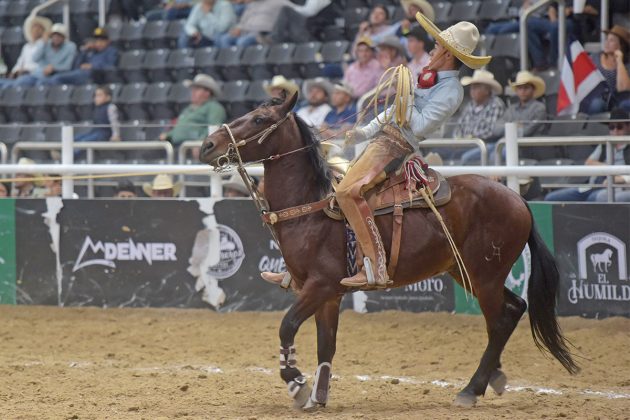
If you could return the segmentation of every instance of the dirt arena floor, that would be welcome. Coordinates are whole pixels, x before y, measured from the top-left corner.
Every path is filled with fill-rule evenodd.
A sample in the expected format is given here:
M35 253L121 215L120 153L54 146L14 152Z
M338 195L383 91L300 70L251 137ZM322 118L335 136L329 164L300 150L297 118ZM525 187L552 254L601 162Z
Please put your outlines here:
M334 419L487 419L491 418L526 419L558 418L630 419L630 319L614 318L600 321L571 318L562 319L563 329L579 350L583 372L572 378L555 362L544 357L533 344L526 319L522 320L503 356L504 369L509 379L509 390L501 398L489 391L472 410L451 407L452 398L474 372L486 340L481 317L444 314L416 314L393 312L361 315L348 311L342 315L338 337L338 352L333 364L334 378L328 407L315 413L302 413L292 410L285 388L278 375L277 332L282 313L241 313L221 314L199 310L167 310L28 307L2 306L0 312L0 419L211 419L226 418L265 419L269 418ZM297 338L298 362L304 372L313 373L316 367L314 322L308 321Z

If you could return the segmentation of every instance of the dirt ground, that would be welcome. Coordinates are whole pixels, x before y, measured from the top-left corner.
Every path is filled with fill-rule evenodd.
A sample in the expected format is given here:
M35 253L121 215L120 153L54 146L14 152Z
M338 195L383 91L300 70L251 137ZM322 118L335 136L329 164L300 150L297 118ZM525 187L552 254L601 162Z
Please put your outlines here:
M583 371L572 378L559 364L543 356L532 342L527 320L523 319L504 352L503 365L509 380L509 390L501 398L489 391L472 410L452 407L451 401L475 370L486 340L481 317L444 314L389 312L365 315L344 311L340 324L337 355L333 363L334 377L328 407L312 414L294 411L278 374L277 331L282 313L238 313L222 314L197 310L115 309L1 306L0 311L0 418L5 419L165 419L186 418L205 419L228 418L261 419L273 418L464 419L512 418L630 419L630 319L614 318L599 321L574 318L562 318L561 325L578 350ZM297 337L298 365L304 372L313 373L316 367L314 323L309 320Z

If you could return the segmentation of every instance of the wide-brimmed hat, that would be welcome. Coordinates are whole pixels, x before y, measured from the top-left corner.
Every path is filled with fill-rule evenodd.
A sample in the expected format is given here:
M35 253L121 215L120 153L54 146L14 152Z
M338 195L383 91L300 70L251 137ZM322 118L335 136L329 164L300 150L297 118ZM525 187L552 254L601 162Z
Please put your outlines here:
M52 25L52 21L46 17L38 16L29 16L25 21L23 27L23 31L25 39L29 42L33 42L31 32L32 26L36 24L41 25L44 29L44 33L50 33Z
M152 196L153 191L173 189L173 196L177 196L183 185L179 182L173 183L171 176L164 174L159 174L153 180L152 184L147 183L143 184L143 190L147 196Z
M54 24L53 24L50 32L52 36L52 34L59 34L66 38L68 37L68 30L67 26L61 23L56 23Z
M250 193L241 177L238 173L233 173L228 180L222 183L223 189L228 188L239 192L249 197Z
M472 54L476 47L479 39L479 31L475 25L466 21L457 23L442 31L430 20L422 13L418 12L415 17L419 23L428 33L432 37L441 45L454 55L466 66L473 69L479 69L489 63L492 57L488 56L476 56Z
M318 87L325 91L329 99L332 93L333 86L328 80L324 78L319 77L314 79L309 80L304 83L304 92L308 97L308 92L314 87Z
M215 97L220 96L221 94L221 88L217 82L211 76L204 74L197 74L193 80L184 80L184 86L189 87L200 87L208 90L212 92Z
M614 25L611 29L601 31L607 35L609 34L613 34L617 36L624 42L628 45L630 46L630 31L629 31L621 26L617 25Z
M544 80L528 71L523 70L517 73L516 79L514 82L510 82L510 86L514 89L519 86L530 84L534 87L534 97L538 98L544 95L546 89L546 85Z
M342 81L343 82L336 83L333 87L333 91L337 91L342 92L348 95L348 96L353 97L353 89L351 86L346 83Z
M389 47L397 50L400 55L404 57L406 56L406 51L404 45L400 41L399 37L392 35L388 35L383 38L377 45L378 48L384 47Z
M433 8L429 2L425 0L401 0L400 2L403 9L408 13L408 9L410 5L416 5L427 18L432 21L435 19L435 13Z
M285 78L283 75L275 75L269 83L265 84L264 88L267 93L271 96L272 89L277 88L284 89L287 93L287 97L290 98L299 90L299 86L294 82Z
M502 92L502 87L494 77L492 73L486 70L480 69L476 69L471 77L467 76L462 77L461 82L462 86L467 86L473 84L483 84L488 86L492 89L495 94L500 95Z

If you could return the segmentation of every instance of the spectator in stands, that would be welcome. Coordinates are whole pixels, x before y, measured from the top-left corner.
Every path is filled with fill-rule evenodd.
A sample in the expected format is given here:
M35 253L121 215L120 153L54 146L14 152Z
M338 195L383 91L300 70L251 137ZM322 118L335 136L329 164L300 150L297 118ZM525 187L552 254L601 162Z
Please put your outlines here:
M517 75L516 80L510 84L519 99L517 103L510 104L507 109L502 118L497 121L494 127L494 136L499 137L504 134L506 122L519 122L518 134L522 137L541 136L545 130L545 125L541 122L547 119L546 109L544 104L537 100L545 94L546 86L543 79L527 71L520 71Z
M34 54L33 59L37 64L37 68L30 73L19 77L11 84L18 86L34 86L37 82L42 82L45 78L50 77L57 73L70 70L76 53L76 45L67 39L68 34L66 25L57 23L52 26L50 40L46 41Z
M606 176L592 176L588 182L593 186L578 188L564 188L551 192L545 197L545 201L607 201L608 198L606 189L596 188L594 185L604 183L605 185ZM611 110L611 121L609 124L609 132L611 136L624 136L630 134L630 114L626 111L619 108ZM627 143L623 143L614 145L614 152L613 165L630 165L630 148ZM599 144L585 162L585 165L606 165L606 150L605 145ZM630 175L618 175L614 177L614 184L630 184ZM615 194L616 201L630 201L630 191L626 190Z
M376 4L371 10L368 21L361 22L353 44L353 55L357 55L355 50L360 40L366 37L370 38L373 44L379 44L385 36L393 36L398 28L389 24L389 12L386 6L381 4Z
M39 183L27 179L31 178L35 178L36 175L24 173L16 173L15 177L20 180L12 182L11 197L18 198L40 198L45 197L46 190L40 187ZM31 158L21 157L16 164L20 165L34 165L35 163Z
M145 16L148 21L166 20L169 21L173 20L186 19L189 15L193 6L193 1L189 0L162 0L162 1L158 8L153 9L146 12Z
M10 197L10 184L4 183L0 183L0 198L6 198Z
M411 59L408 64L408 66L414 76L414 80L418 80L418 77L422 71L423 68L427 66L430 60L430 56L426 49L427 41L425 33L420 27L415 27L409 31L406 36L407 42L407 51Z
M606 32L606 39L602 52L592 57L595 64L604 76L606 80L606 86L604 90L597 90L590 95L585 100L586 103L584 107L587 113L592 114L609 111L614 105L620 107L627 111L630 111L630 65L629 61L630 47L630 32L620 26L616 25Z
M356 61L349 65L344 72L343 82L352 88L353 94L355 99L359 98L376 86L383 72L383 68L375 57L375 52L374 45L369 37L364 37L358 41L355 50Z
M49 179L44 180L44 190L45 188L44 197L62 197L62 182L59 174L48 174Z
M275 25L271 33L271 42L276 43L287 42L302 43L311 41L313 37L322 32L324 28L334 21L337 15L335 6L331 0L306 0L303 5L290 4L282 8Z
M475 70L472 77L466 76L461 79L462 86L470 86L469 93L471 99L464 108L459 118L457 126L453 134L455 138L478 138L484 140L489 154L494 151L496 139L500 138L493 134L493 130L497 121L505 111L505 105L499 96L502 92L502 87L495 79L491 72L482 69ZM480 159L480 151L477 147L465 152L462 156L462 165L474 160Z
M205 138L208 132L208 126L214 125L216 126L225 122L226 118L226 111L216 98L220 96L221 92L220 86L213 78L208 75L198 73L192 81L188 80L184 82L191 88L191 104L183 110L179 116L175 125L172 129L160 135L160 140L166 140L176 145L188 140L199 140Z
M333 86L331 101L332 109L325 118L321 128L328 129L327 134L339 137L343 136L347 130L351 129L357 118L357 112L356 107L352 99L353 95L352 88L342 82Z
M229 32L220 36L217 41L217 46L221 48L226 48L236 45L244 47L250 46L259 43L267 43L271 42L266 38L271 33L278 18L281 9L289 4L287 0L252 0L246 7L237 24L230 29Z
M152 184L146 183L143 186L143 190L148 197L157 198L172 198L178 195L182 186L181 182L173 183L171 176L166 174L159 174L153 180Z
M19 57L11 72L9 74L7 79L0 80L0 87L4 87L7 84L11 83L11 79L15 79L21 76L30 74L36 70L38 65L34 59L36 51L44 45L51 29L52 23L49 19L42 17L36 16L27 18L24 24L23 32L27 41L23 46Z
M249 191L246 186L241 177L238 173L234 173L229 179L222 184L223 188L223 198L238 198L249 197L250 195Z
M277 75L272 78L271 82L264 87L266 92L268 93L271 98L291 98L299 90L299 86L294 82L285 78L283 75Z
M75 61L74 70L71 70L57 73L43 80L42 84L50 85L69 84L81 85L93 82L98 83L104 81L101 72L115 67L118 59L118 49L111 45L107 31L103 28L96 28L93 33L93 37L82 46L80 53Z
M332 86L328 80L321 78L317 78L305 83L305 88L308 104L297 111L297 115L310 125L319 128L323 123L327 115L332 109L328 102L330 98L332 90Z
M92 122L95 126L90 130L84 133L76 135L74 141L79 142L104 141L120 141L120 119L118 109L112 102L112 93L110 88L106 86L101 86L94 90L94 106Z
M131 181L127 180L119 181L116 187L113 198L127 199L137 198L136 188Z
M377 58L383 70L403 64L407 65L406 53L405 48L398 38L394 35L390 35L383 38L377 45Z
M192 9L177 43L179 48L212 46L217 41L218 37L226 32L236 21L236 16L233 8L230 2L226 0L200 0Z
M401 6L405 12L405 18L394 25L397 29L396 34L404 44L406 44L408 35L413 28L420 28L415 17L418 12L420 12L426 16L429 20L434 21L435 19L435 13L433 8L429 2L425 0L400 0Z

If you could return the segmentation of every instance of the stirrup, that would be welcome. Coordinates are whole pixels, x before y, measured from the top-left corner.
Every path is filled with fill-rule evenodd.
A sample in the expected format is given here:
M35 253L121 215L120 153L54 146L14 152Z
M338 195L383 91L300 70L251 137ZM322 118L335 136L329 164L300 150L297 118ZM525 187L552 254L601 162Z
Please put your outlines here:
M363 261L364 265L365 273L366 273L367 281L368 286L375 286L376 284L376 280L373 272L372 263L369 257L364 257Z

